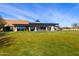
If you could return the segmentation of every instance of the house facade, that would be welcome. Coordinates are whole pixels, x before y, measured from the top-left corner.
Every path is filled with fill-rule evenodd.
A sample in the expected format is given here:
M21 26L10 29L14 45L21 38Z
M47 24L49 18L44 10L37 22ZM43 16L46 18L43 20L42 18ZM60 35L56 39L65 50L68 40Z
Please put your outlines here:
M57 23L47 23L35 22L31 22L23 20L6 20L6 23L3 29L3 31L14 31L14 32L27 30L30 31L54 31L59 30L59 24Z

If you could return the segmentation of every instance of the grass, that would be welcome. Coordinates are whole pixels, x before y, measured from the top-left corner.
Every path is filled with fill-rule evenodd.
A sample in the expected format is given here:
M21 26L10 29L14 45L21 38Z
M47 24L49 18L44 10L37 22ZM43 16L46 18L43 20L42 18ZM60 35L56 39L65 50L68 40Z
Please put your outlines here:
M5 56L79 56L79 31L63 31L49 32L28 32L24 31L20 32L7 32L3 34L7 34L7 37L11 37L6 40L11 39L12 43L11 41L12 44L10 46L6 46L0 47L0 55Z

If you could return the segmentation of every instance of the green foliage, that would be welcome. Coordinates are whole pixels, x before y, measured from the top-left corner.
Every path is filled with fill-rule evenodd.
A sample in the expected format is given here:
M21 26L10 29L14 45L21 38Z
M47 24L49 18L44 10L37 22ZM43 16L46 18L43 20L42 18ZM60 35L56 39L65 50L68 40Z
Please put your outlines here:
M78 23L73 23L72 26L74 27L79 26Z
M4 28L5 23L6 24L5 20L1 17L0 18L0 30L3 26Z

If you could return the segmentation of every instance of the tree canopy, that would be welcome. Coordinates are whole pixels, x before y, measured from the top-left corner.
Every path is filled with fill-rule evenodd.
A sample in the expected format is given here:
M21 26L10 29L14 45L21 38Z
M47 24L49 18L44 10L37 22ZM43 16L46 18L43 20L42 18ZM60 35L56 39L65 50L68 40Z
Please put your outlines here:
M0 16L0 29L3 28L6 23L4 19Z
M35 22L40 22L40 20L36 20Z
M74 27L79 26L78 23L73 23L72 26Z

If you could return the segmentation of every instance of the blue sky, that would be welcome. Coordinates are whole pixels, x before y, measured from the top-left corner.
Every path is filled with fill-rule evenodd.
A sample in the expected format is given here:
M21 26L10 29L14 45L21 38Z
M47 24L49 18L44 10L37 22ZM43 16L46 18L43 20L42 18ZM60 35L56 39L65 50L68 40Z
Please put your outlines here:
M18 3L10 4L12 3L7 4L9 3L1 4L0 2L0 16L1 16L6 19L15 19L20 20L21 19L31 21L33 22L38 19L42 22L55 23L59 23L61 27L62 26L71 26L71 24L75 23L79 23L79 4L75 3L74 4L70 3L25 3L27 4L21 3L22 4Z

